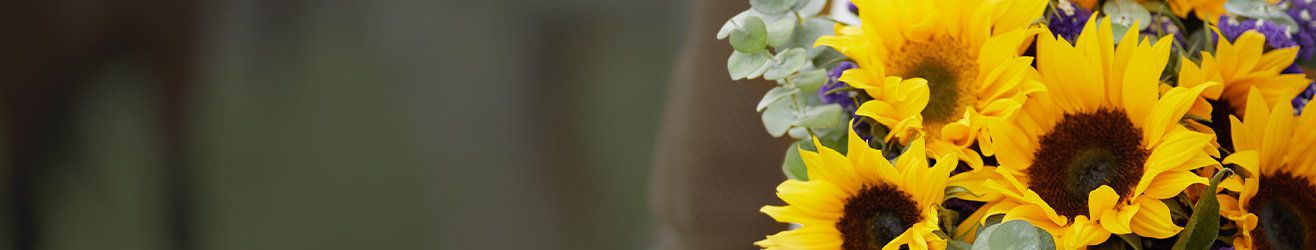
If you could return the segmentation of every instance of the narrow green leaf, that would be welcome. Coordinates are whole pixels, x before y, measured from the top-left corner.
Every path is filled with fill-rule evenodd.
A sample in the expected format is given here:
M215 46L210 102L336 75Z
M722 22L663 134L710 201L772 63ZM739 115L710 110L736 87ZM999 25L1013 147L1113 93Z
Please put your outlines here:
M1220 218L1218 201L1215 195L1218 185L1224 178L1228 178L1234 171L1226 168L1219 172L1211 179L1210 184L1204 191L1194 207L1194 211L1184 229L1180 234L1173 248L1174 250L1193 249L1206 249L1216 240L1220 227L1219 222Z
M787 150L783 164L783 171L788 178L797 180L806 181L808 180L807 171L806 167L799 153L799 147L807 141L798 141L791 144Z
M756 16L752 16L736 23L736 28L730 33L730 43L736 51L747 53L753 53L762 51L766 49L767 41L767 32L766 25L762 19Z
M1133 234L1118 234L1114 235L1117 236L1130 246L1135 250L1143 250L1142 241L1141 237Z
M772 89L766 93L764 97L760 101L756 107L757 111L761 112L765 109L771 104L781 99L795 94L800 93L800 89L791 87L783 86L779 86Z

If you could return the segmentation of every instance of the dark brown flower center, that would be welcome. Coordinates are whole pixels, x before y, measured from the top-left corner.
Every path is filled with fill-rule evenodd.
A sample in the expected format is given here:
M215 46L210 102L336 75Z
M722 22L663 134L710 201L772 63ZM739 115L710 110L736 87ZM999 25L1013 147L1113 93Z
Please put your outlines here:
M1210 126L1217 136L1217 141L1223 148L1232 152L1234 149L1232 140L1229 116L1235 114L1233 106L1231 106L1229 101L1224 98L1226 97L1222 97L1218 100L1212 101L1208 100L1212 107L1211 117L1211 122Z
M1142 133L1128 118L1124 111L1103 108L1091 113L1067 114L1054 127L1052 131L1041 137L1040 148L1036 151L1033 164L1026 171L1030 179L1029 186L1060 215L1071 217L1078 215L1088 215L1088 194L1102 185L1111 186L1121 197L1125 197L1133 190L1143 173L1143 165L1150 153L1141 147Z
M976 62L976 53L970 53L969 48L959 41L948 37L938 37L925 42L907 42L902 48L891 55L892 62L888 65L893 73L904 78L920 77L928 81L930 93L930 99L922 114L925 121L935 127L957 120L968 106L976 102L976 97L973 93L975 86L974 82L978 72L978 66Z
M849 199L844 208L844 216L836 223L836 228L841 232L843 239L843 249L854 250L880 249L888 243L903 233L920 220L921 210L909 195L889 185L882 185L874 187L865 187L856 196Z
M1262 175L1258 193L1251 201L1247 209L1258 216L1259 220L1257 227L1251 232L1257 249L1316 249L1316 223L1307 217L1316 215L1316 193L1316 187L1307 179L1296 177L1283 172L1272 175Z

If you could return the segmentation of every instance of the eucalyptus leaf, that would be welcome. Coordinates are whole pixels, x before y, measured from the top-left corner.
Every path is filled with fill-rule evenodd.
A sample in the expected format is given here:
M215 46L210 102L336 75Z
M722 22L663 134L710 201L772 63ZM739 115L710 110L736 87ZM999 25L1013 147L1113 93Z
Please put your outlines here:
M797 0L794 9L802 15L811 16L818 15L822 10L828 1L826 0Z
M788 43L793 36L797 26L796 19L794 18L782 18L767 24L767 45L775 48L779 48Z
M798 71L806 66L809 62L806 52L803 48L791 48L777 54L772 60L772 65L763 75L764 79L775 80L782 79Z
M768 132L775 137L779 137L785 134L790 128L797 118L797 110L794 105L790 100L783 98L769 105L764 111L762 115L762 120Z
M829 105L811 106L805 108L796 126L814 128L824 128L836 126L842 122L846 114L839 105Z
M727 66L729 74L733 80L748 79L756 78L767 70L768 64L773 56L768 51L761 51L749 54L737 51L733 51L732 55L729 57Z
M798 24L799 25L794 32L792 41L786 46L791 47L806 48L808 53L808 57L812 58L816 57L824 51L831 50L829 47L822 46L815 47L814 44L819 38L825 35L830 35L834 34L834 22L825 18L814 17L808 18Z
M796 4L797 0L750 0L750 4L755 11L768 15L782 15L791 10Z
M949 240L947 246L947 250L971 250L973 246L972 244L963 241L955 240Z
M1115 21L1111 21L1111 28L1112 35L1115 39L1114 43L1118 44L1122 40L1121 38L1129 32L1131 28L1130 29L1131 24L1123 24ZM1134 35L1138 35L1137 31L1135 31ZM1098 23L1102 21L1101 19L1098 19Z
M792 87L784 86L778 86L768 91L765 95L760 101L756 107L757 111L761 112L765 109L771 104L784 98L800 93L800 89Z
M1194 206L1193 212L1188 222L1180 233L1179 238L1173 247L1174 250L1193 249L1207 249L1216 240L1220 227L1219 221L1220 217L1219 204L1215 195L1218 185L1224 178L1228 178L1234 172L1226 167L1219 172L1212 178L1208 187L1202 191L1202 195Z
M1240 16L1256 19L1260 19L1269 16L1272 9L1280 9L1277 7L1273 7L1264 0L1229 0L1224 4L1224 8L1228 13Z
M737 26L737 22L741 22L746 18L750 16L757 15L751 10L746 10L734 16L726 22L724 24L719 30L716 36L718 40L726 39L735 30Z
M805 92L808 93L816 92L822 85L826 83L828 75L827 74L827 70L823 69L815 69L800 72L800 73L792 78L796 87Z
M1136 22L1138 25L1135 30L1142 30L1147 28L1152 21L1150 13L1147 9L1133 0L1108 0L1102 7L1103 13L1110 17L1112 24L1122 24L1126 29L1129 28ZM1114 37L1118 39L1123 36L1116 34Z
M1055 243L1053 238L1049 233L1042 229L1036 227L1023 220L1012 220L1003 223L987 227L978 237L974 243L972 249L977 250L991 250L1022 249L1026 250L1037 249L1055 249Z
M730 33L730 43L736 51L747 53L753 53L766 50L767 40L767 32L766 25L762 19L756 16L752 16L740 21L736 21L736 28Z
M786 176L791 179L804 181L808 181L807 171L806 167L799 153L799 147L807 141L798 141L791 144L787 150L783 164L783 171Z
M1004 218L1004 214L997 214L995 215L987 216L983 221L980 226L976 228L975 234L981 236L986 228L995 225L1000 224Z

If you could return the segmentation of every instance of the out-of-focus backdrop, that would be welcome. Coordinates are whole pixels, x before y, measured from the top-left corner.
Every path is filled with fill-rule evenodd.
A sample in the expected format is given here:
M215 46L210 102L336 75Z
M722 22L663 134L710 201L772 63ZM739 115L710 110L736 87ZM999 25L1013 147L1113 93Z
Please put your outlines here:
M195 12L197 41L183 113L191 170L187 193L190 243L198 249L645 249L654 246L646 189L665 88L680 43L686 34L691 0L633 0L465 1L431 0L360 1L348 0L197 0ZM163 103L151 72L158 67L136 52L90 54L85 67L58 74L79 76L68 90L67 127L29 136L53 140L54 156L26 189L33 194L35 249L171 249L177 240L169 221L171 186L161 181L168 166L158 115ZM37 3L58 16L27 15L52 20L76 20L94 12L118 10L96 0L62 0ZM89 28L101 37L130 37L148 34L110 28ZM8 58L43 67L41 58ZM26 234L7 228L5 241ZM24 26L23 17L8 17L9 25ZM140 8L152 8L151 1L138 0Z

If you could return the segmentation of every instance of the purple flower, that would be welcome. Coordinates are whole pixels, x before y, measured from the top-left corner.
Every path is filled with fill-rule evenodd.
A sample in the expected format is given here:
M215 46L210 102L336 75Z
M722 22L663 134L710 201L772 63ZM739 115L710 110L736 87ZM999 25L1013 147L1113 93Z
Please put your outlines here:
M1305 108L1312 99L1316 94L1316 82L1311 82L1313 83L1308 84L1307 88L1296 97L1292 100L1292 104L1295 110L1295 114L1301 114L1302 109Z
M1295 1L1289 0L1284 1L1291 4L1286 13L1295 20L1298 25L1296 33L1294 37L1300 45L1299 60L1305 60L1311 58L1316 51L1316 17L1312 17L1316 14L1316 5L1310 0L1299 0Z
M1223 35L1230 41L1237 39L1240 35L1249 30L1254 30L1265 36L1267 45L1273 49L1293 47L1299 44L1288 31L1286 26L1263 20L1244 19L1238 20L1225 16L1221 16L1218 27Z
M1187 38L1183 34L1181 28L1172 21L1168 16L1157 15L1153 17L1153 22L1145 29L1140 32L1140 34L1156 37L1167 35L1172 35L1177 47L1187 43Z
M853 91L843 90L837 90L848 87L847 83L838 80L845 70L857 68L857 65L849 61L845 61L840 63L829 72L827 82L819 89L817 93L823 103L840 105L844 111L852 114L856 109L856 104L854 98L857 94Z
M859 11L856 5L851 1L847 3L848 7L848 10L852 13L857 15Z
M1061 1L1058 7L1059 11L1053 12L1048 18L1048 26L1052 32L1065 38L1071 41L1075 41L1077 37L1082 30L1087 21L1092 14L1092 11L1074 5L1067 1Z

